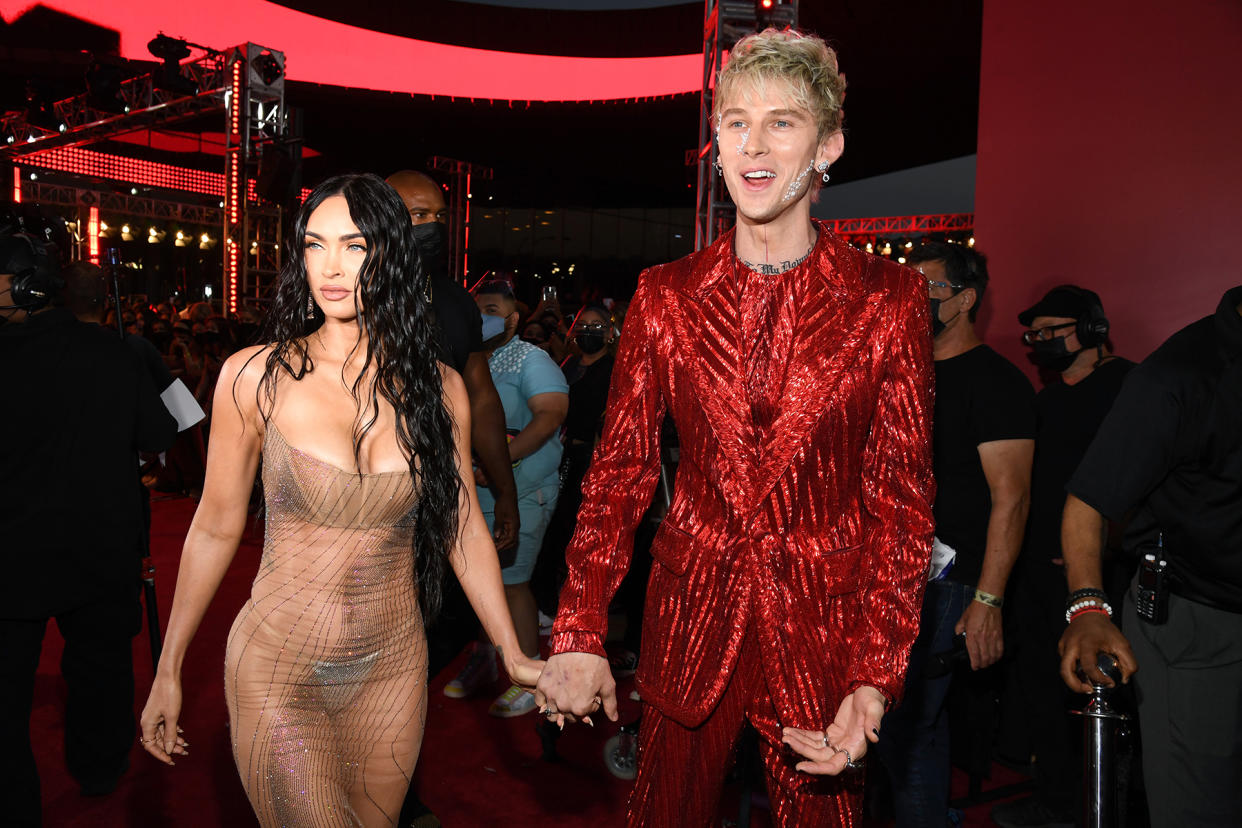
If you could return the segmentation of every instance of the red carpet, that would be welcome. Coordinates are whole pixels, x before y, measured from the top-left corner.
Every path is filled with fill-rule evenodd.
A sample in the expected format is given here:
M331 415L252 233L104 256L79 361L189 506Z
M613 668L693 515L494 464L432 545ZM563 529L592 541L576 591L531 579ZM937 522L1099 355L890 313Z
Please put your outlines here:
M184 668L184 728L192 753L170 769L147 756L135 743L129 772L113 795L84 799L63 767L63 684L57 667L62 645L54 624L50 625L37 681L32 733L43 786L45 825L72 828L108 826L253 826L255 822L231 759L222 684L225 637L240 606L244 602L260 556L262 526L252 525L196 637ZM543 762L534 714L503 721L486 715L491 695L465 701L448 699L440 692L465 657L431 682L427 729L414 785L448 828L483 826L620 826L630 783L613 778L602 763L603 744L618 728L605 720L594 729L579 726L568 728L557 744L560 762ZM185 497L154 501L152 538L160 613L165 622L171 605L180 548L195 505ZM139 711L151 682L151 662L145 634L134 640ZM622 722L636 717L639 705L626 699L633 685L629 680L621 681ZM990 825L987 805L967 810L964 826ZM736 818L736 791L722 805L722 817ZM997 767L992 785L1016 781L1016 777ZM756 807L752 823L757 828L768 825L766 813ZM964 779L957 775L954 793L964 791Z

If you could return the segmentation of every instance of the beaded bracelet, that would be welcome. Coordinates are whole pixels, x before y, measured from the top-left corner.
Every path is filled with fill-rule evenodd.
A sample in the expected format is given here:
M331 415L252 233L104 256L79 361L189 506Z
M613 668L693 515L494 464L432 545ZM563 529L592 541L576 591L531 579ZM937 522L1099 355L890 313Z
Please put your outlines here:
M1003 598L992 594L977 588L975 588L973 600L994 608L1003 608Z
M1089 605L1089 606L1081 608L1073 612L1069 619L1070 624L1073 620L1080 616L1091 613L1097 613L1105 615L1111 618L1111 616L1104 607L1097 605Z
M1088 607L1098 607L1109 616L1110 620L1113 616L1113 609L1107 602L1097 598L1093 597L1083 599L1072 604L1067 609L1065 615L1066 623L1069 624L1074 616L1078 611Z

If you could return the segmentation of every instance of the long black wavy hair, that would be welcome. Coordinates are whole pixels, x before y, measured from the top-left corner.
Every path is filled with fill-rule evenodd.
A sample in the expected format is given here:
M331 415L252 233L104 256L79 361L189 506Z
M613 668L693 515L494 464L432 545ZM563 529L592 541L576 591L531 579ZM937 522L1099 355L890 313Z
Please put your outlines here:
M324 181L309 195L296 216L287 243L287 261L279 276L261 340L270 344L258 393L265 423L271 417L278 376L283 373L298 381L315 368L307 347L307 337L324 323L323 313L311 299L304 248L308 218L327 198L344 196L352 219L368 244L355 293L360 333L365 333L365 357L359 377L349 386L358 410L352 437L356 464L363 440L378 418L380 396L395 409L397 439L407 457L418 496L413 543L416 579L424 620L429 624L439 612L450 550L457 539L460 484L453 422L443 402L437 343L430 307L423 294L422 268L407 209L397 193L379 177L372 174L343 174Z

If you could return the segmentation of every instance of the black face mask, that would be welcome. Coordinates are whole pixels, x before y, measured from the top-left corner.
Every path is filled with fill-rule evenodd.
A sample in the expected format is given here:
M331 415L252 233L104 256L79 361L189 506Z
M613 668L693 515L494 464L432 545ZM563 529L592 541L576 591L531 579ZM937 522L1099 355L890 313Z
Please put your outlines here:
M933 339L939 336L946 328L947 322L940 319L939 311L942 299L937 298L929 298L931 317L931 327ZM961 313L961 309L948 320L949 321L955 319Z
M443 223L436 221L432 221L412 226L413 234L418 247L424 270L428 273L434 275L442 275L445 271L445 253L446 229Z
M603 350L606 344L603 332L592 332L588 331L576 334L575 341L583 354L590 355L595 354Z
M1031 345L1030 359L1038 366L1056 373L1064 372L1071 366L1081 351L1069 351L1066 346L1066 337L1062 336L1043 341L1037 341Z

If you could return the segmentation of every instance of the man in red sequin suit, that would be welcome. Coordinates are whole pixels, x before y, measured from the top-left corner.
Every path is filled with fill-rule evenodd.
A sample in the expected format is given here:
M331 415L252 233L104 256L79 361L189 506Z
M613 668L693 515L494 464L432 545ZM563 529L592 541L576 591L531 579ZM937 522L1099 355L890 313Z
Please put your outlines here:
M605 431L586 482L576 533L566 555L570 567L536 701L556 720L582 718L599 710L616 719L615 687L602 648L609 602L629 564L634 529L651 500L658 472L660 421L671 415L681 438L676 494L653 546L638 683L646 707L640 733L638 778L629 805L630 826L709 826L715 818L733 747L745 720L758 730L775 822L781 826L850 825L860 821L861 763L887 706L897 700L917 628L933 533L930 422L933 374L926 285L914 272L859 252L810 219L811 196L843 148L841 104L845 86L832 51L817 38L770 30L739 42L716 85L718 163L737 209L737 227L704 250L644 273L628 313L611 389Z

